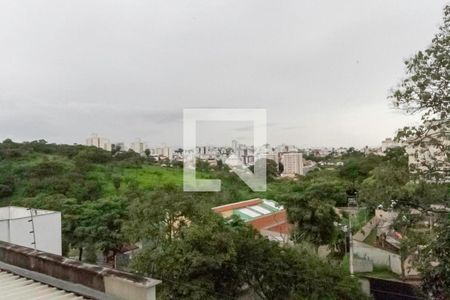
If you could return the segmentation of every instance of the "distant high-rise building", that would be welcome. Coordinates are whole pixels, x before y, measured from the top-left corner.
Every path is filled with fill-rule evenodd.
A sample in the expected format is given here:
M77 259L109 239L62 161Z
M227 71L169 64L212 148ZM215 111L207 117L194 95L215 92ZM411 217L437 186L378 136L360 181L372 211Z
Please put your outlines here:
M286 152L288 153L283 153L282 158L283 167L283 171L282 175L286 176L303 175L304 175L304 170L303 155L302 153L294 152Z
M391 138L386 138L383 142L382 140L382 145L381 150L383 153L387 151L388 149L393 148L398 146L400 145Z
M146 147L145 146L144 142L142 142L140 138L137 138L136 141L130 144L130 149L131 149L135 152L142 155L144 152Z
M449 154L447 150L450 145L450 131L447 126L442 129L431 130L428 134L429 135L422 138L422 143L418 144L417 139L411 138L409 143L406 143L406 152L409 158L409 165L415 172L418 171L427 177L436 179L440 177L450 183L450 169Z
M170 159L172 159L173 153L173 151L171 147L168 147L166 146L162 148L162 156L164 156Z
M173 148L166 146L161 146L163 147L152 148L148 150L150 150L150 154L154 156L162 156L173 160L174 152ZM180 153L179 155L181 155Z
M232 148L235 153L238 148L238 141L234 140L232 142Z
M94 146L98 148L100 148L107 151L111 151L111 144L108 138L100 137L96 134L92 134L86 141L86 145L89 146Z

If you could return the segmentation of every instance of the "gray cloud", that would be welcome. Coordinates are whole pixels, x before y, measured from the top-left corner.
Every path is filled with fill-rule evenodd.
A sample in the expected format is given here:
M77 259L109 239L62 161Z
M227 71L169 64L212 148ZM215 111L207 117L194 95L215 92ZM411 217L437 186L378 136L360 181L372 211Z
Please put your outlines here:
M440 23L444 0L429 1L419 0L342 1L322 0L313 2L290 0L280 2L267 0L187 1L131 1L83 0L70 2L53 0L25 1L3 0L0 4L0 138L9 137L25 140L44 138L54 142L80 143L92 132L97 132L115 141L130 141L139 136L156 145L162 143L181 145L183 108L196 107L265 108L268 113L268 138L271 143L293 143L301 146L340 145L377 145L384 137L393 135L396 129L416 119L393 112L387 99L388 92L404 74L403 60L429 44ZM221 136L227 144L235 136L245 139L247 128L230 127L228 133L214 125L202 130L206 141L217 142Z

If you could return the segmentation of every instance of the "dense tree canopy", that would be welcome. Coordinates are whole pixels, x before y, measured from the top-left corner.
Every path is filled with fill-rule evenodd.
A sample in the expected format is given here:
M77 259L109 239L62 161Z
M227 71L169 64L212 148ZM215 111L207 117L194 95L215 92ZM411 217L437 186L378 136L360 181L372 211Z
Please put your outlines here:
M234 299L239 295L255 293L262 299L341 299L366 298L359 289L358 284L338 267L320 259L314 253L303 248L291 247L281 247L278 243L269 241L238 220L227 222L215 215L211 215L182 228L177 237L158 245L149 245L134 259L134 268L140 272L163 280L163 287L159 294L162 299Z
M414 127L406 127L398 134L398 139L410 148L414 157L420 162L414 166L420 177L428 181L432 179L438 182L442 182L450 178L450 48L450 4L444 8L444 19L439 31L434 37L430 46L424 51L420 51L410 59L405 62L407 76L393 93L392 98L398 108L414 114L421 114L422 125ZM449 256L450 252L448 214L447 212L441 213L440 231L436 240L428 246L421 256L424 279L423 290L437 299L446 299L450 296L449 289ZM444 202L448 199L449 187L438 188L437 185L431 186L426 182L413 189L413 196L409 195L402 204L420 208L429 209L430 200ZM447 196L444 195L447 188Z

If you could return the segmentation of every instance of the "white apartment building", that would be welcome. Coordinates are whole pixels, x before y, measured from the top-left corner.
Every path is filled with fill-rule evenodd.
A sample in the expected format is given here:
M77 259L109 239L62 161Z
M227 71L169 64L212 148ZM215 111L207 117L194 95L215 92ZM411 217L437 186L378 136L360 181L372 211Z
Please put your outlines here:
M143 155L146 148L146 146L144 142L139 138L134 141L136 142L132 142L129 149L130 149L139 154Z
M412 167L416 171L420 171L426 174L443 175L447 175L446 181L450 183L450 178L448 177L450 173L450 165L447 154L440 149L435 146L422 147L416 146L407 146L406 151L408 155L409 161L409 166ZM447 146L450 142L446 142Z
M388 149L397 147L400 145L391 138L386 138L382 143L381 150L383 153L387 151Z
M283 171L282 176L287 176L304 175L304 170L303 155L302 153L294 152L288 152L282 154Z
M86 141L86 145L89 146L96 146L94 147L100 148L107 151L111 151L111 144L109 139L102 137L100 137L96 134L92 134L91 137L87 138Z
M409 157L409 164L415 171L419 171L431 179L436 179L443 176L445 181L450 182L450 166L448 149L450 146L450 123L446 127L445 123L440 129L431 130L426 138L421 138L420 145L416 143L419 141L410 137L410 143L406 143L406 151ZM437 146L440 143L442 147Z
M163 156L168 158L171 159L173 158L174 152L172 148L167 146L165 146L161 147L153 148L149 149L152 156Z
M238 147L238 141L234 140L232 142L232 148L233 152L235 152L236 154Z

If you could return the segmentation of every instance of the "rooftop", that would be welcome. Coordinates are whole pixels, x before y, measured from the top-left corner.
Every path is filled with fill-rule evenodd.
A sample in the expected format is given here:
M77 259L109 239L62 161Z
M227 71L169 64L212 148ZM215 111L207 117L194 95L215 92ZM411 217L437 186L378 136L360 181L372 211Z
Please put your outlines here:
M282 211L284 210L283 206L272 200L262 199L257 198L249 200L233 203L213 208L214 212L221 213L225 217L231 217L232 215L236 215L246 222L250 222L258 218Z
M84 263L53 254L0 241L0 299L83 299L106 300L112 299L131 300L151 300L156 299L156 286L161 281L111 269Z
M86 298L52 287L42 283L19 276L0 269L0 283L1 297L2 299L29 300L54 300L58 299L65 300L79 299L81 300Z
M272 240L276 240L281 242L285 242L289 240L289 234L292 228L292 225L288 223L286 212L283 206L272 200L256 198L254 199L227 204L213 208L213 211L220 214L223 218L227 219L236 216L249 224L263 235Z

